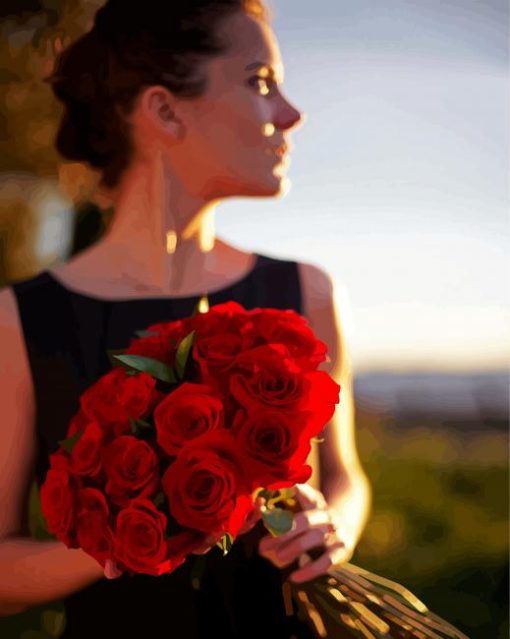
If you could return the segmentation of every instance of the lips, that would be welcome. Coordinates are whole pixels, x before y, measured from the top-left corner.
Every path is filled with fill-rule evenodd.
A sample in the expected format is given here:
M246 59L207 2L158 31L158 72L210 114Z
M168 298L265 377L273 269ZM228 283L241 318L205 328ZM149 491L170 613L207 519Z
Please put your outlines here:
M269 147L264 151L268 155L275 155L280 159L284 157L289 151L290 150L289 145L285 144L283 144L277 147Z

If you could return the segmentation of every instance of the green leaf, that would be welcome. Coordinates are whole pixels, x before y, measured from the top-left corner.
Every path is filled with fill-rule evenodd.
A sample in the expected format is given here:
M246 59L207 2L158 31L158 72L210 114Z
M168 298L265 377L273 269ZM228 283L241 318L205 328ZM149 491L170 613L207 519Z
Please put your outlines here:
M217 544L223 551L223 556L225 556L231 549L234 542L234 539L230 533L226 533L217 543Z
M286 487L288 488L283 488L279 490L280 496L282 500L286 500L294 498L296 493L295 494L295 489L292 487Z
M265 493L266 489L263 487L258 487L252 494L253 500L255 501L258 497L262 497L265 498Z
M47 530L47 525L41 508L39 488L38 483L34 480L31 485L28 503L28 523L31 536L33 539L44 540L52 540L57 538Z
M157 507L155 508L160 508L165 502L165 493L162 491L158 492L153 499L153 504Z
M84 431L77 431L74 435L68 438L58 441L59 445L70 454L71 454L74 447L78 441L84 433Z
M128 354L124 355L114 355L113 359L129 369L139 372L144 372L162 381L169 383L177 383L174 372L170 366L156 359L144 356L132 354Z
M271 499L273 499L279 495L278 491L266 489L267 488L258 488L255 493L254 496L254 500L259 497L263 498L267 502Z
M295 492L293 488L283 488L272 492L274 492L273 496L266 498L266 507L270 510L278 503L287 501L294 498Z
M147 337L156 336L160 335L160 333L156 331L142 330L137 330L139 331L135 331L135 334L140 337Z
M66 624L66 620L65 611L63 611L48 609L43 612L41 616L41 626L51 637L58 637L62 635Z
M108 349L107 352L108 357L111 364L114 367L119 365L117 361L114 360L114 357L117 355L123 354L125 349Z
M276 536L283 534L289 531L293 528L293 514L289 511L278 508L273 509L262 513L262 517L265 527Z
M143 435L154 428L152 424L140 418L136 420L131 416L129 414L129 420L132 434L135 436Z
M182 339L178 346L175 358L175 368L179 379L183 378L187 360L188 360L189 353L193 344L195 336L195 331L191 331L187 336Z

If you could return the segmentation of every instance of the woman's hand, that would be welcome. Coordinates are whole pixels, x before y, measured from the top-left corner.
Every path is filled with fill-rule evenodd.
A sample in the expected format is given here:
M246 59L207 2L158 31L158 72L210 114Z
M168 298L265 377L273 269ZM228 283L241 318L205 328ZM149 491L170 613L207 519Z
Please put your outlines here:
M110 579L114 579L119 577L124 573L118 569L116 563L109 559L105 562L104 573L105 578Z
M259 546L259 553L280 568L290 565L297 559L301 568L290 574L291 581L298 583L326 574L331 567L340 563L349 561L353 554L355 546L355 538L341 519L341 514L329 507L323 494L308 484L296 484L295 489L297 498L303 510L294 516L294 528L286 533L275 537L270 534L261 539ZM318 560L312 561L305 553L309 550L318 546L324 547L324 552Z

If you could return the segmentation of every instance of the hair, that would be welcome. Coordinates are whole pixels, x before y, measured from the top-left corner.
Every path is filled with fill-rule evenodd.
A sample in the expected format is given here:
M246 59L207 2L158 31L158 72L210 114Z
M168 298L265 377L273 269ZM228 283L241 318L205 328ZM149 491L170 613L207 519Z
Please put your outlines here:
M228 43L220 40L217 27L223 19L240 10L264 22L270 21L271 13L261 0L145 0L141 5L123 0L109 0L96 13L92 29L80 37L63 50L56 59L52 74L47 79L55 95L65 106L55 141L56 150L67 160L85 162L102 172L101 185L111 189L117 185L123 172L129 165L134 151L129 122L126 117L134 107L136 98L143 87L156 84L164 86L181 98L191 99L201 95L207 90L207 76L201 69L204 59L220 55L228 50Z

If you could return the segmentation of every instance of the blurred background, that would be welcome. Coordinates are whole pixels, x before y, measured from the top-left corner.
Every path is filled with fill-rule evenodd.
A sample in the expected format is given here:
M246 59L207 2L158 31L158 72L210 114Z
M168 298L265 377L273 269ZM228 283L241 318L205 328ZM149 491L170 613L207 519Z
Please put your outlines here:
M223 203L217 217L217 235L241 247L282 258L314 263L331 273L354 368L358 448L373 489L372 515L352 562L406 585L432 609L475 639L508 638L508 481L509 245L508 4L503 0L386 0L322 0L318 3L272 0L275 30L285 65L284 93L308 118L294 134L288 193L278 200L245 198ZM65 260L99 238L113 210L93 204L97 177L82 164L62 163L52 145L61 108L42 79L51 69L55 53L89 27L100 0L3 0L0 9L0 91L0 285L30 277L55 262Z

